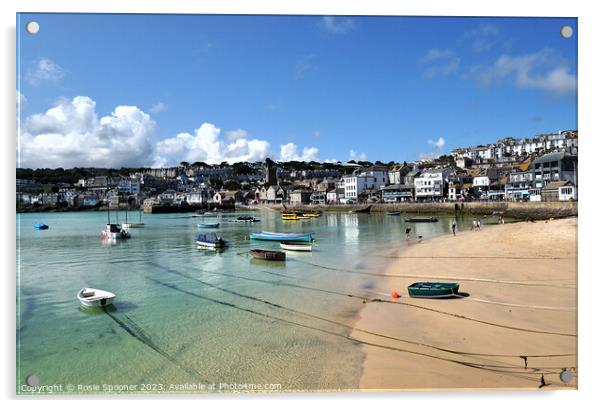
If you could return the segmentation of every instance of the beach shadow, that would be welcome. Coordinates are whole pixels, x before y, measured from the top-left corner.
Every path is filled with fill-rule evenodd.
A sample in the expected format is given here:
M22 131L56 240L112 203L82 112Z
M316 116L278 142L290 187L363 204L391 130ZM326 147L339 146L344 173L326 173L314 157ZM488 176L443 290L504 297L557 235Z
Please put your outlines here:
M466 292L458 292L454 298L455 299L460 299L465 298L470 296L470 294Z

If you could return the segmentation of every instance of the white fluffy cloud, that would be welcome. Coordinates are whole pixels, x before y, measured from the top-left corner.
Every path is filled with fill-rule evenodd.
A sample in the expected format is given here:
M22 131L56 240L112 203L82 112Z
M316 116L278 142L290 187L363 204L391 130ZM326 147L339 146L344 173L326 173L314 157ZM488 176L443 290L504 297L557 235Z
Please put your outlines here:
M444 138L443 137L439 137L439 138L435 140L430 139L426 142L429 144L434 148L440 150L442 150L444 147L446 143Z
M569 72L569 68L562 60L555 51L549 48L545 48L537 52L518 56L503 55L498 58L492 67L475 69L477 78L483 85L488 86L494 82L509 79L519 88L542 90L557 95L561 95L573 92L577 89L577 79L575 74Z
M349 151L349 161L353 160L356 161L366 161L367 159L367 155L363 152L359 153L352 149L352 150Z
M60 81L64 76L64 69L51 60L43 57L35 60L25 76L30 85L35 86L45 81L56 82Z
M88 97L79 96L69 100L62 100L46 112L28 117L20 127L20 167L67 167L82 166L119 167L124 165L139 166L146 164L153 151L151 139L155 129L155 123L148 114L133 106L119 106L109 115L99 119L95 111L96 103Z
M319 161L319 149L315 147L304 147L299 155L298 146L291 142L281 146L280 151L280 156L279 160L284 162L285 161Z
M420 153L419 156L420 159L427 160L436 158L440 156L444 153L444 149L446 142L443 137L439 137L439 138L434 140L428 138L427 143L432 146L432 151L427 153Z
M246 161L260 161L269 156L270 148L269 142L262 140L241 138L231 141L225 140L221 135L221 130L211 123L203 123L193 134L181 133L175 137L162 140L156 144L156 157L152 165L159 166L172 165L182 161L193 162L200 161L213 164L225 161L231 163ZM241 129L234 131L240 133Z
M168 110L168 106L166 103L162 102L159 102L155 104L150 108L150 112L155 113L160 113L165 111Z
M110 115L98 118L95 101L85 96L78 96L70 100L60 100L46 112L29 116L19 126L20 137L18 146L19 166L36 168L45 167L53 168L60 167L139 167L176 165L183 161L192 162L200 161L212 164L224 162L262 161L269 157L276 157L268 141L249 137L247 130L239 129L223 132L212 123L204 123L192 133L185 132L155 142L155 121L146 113L134 106L117 106ZM280 147L280 160L319 160L319 150L315 147L304 147L300 150L293 142Z

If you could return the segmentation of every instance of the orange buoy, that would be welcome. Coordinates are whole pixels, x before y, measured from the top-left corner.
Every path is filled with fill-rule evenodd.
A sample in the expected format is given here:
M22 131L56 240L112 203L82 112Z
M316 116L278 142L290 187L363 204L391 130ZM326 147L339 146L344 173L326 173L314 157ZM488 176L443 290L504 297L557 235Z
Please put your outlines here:
M398 299L400 297L397 291L393 291L391 296L392 296L393 299Z

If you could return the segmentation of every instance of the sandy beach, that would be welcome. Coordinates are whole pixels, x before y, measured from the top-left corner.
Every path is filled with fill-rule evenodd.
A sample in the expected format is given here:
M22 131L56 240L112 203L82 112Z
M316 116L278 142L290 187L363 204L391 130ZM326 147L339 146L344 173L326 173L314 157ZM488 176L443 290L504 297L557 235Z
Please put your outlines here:
M391 276L377 286L384 291L397 291L402 298L383 302L370 302L363 308L351 336L362 341L365 354L360 390L492 389L573 389L577 387L577 218L567 219L485 226L481 231L463 231L422 241L403 242L399 250L391 250L384 254L392 260L385 273ZM458 282L465 297L454 299L417 299L408 297L407 286L416 281ZM573 374L569 384L562 383L559 374L565 368Z

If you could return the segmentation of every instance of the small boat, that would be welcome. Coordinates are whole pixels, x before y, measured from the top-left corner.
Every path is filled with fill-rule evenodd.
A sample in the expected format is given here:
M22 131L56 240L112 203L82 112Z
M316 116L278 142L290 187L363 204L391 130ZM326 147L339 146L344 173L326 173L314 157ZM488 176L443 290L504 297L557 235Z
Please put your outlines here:
M253 249L248 252L252 255L251 256L257 259L265 260L270 261L286 261L286 253L279 251L274 251L257 249Z
M368 206L362 209L356 210L353 212L358 213L370 213L372 205L368 205Z
M418 217L412 217L404 220L407 222L417 223L422 222L437 222L438 220L437 218L433 217L422 217L416 216Z
M218 216L218 212L214 212L208 211L199 210L195 212L194 216L207 217L216 217Z
M392 216L400 216L401 212L399 211L387 211L387 213L385 214Z
M313 250L313 246L310 244L306 244L290 242L280 242L280 247L285 250L292 251L299 251L310 252Z
M249 239L264 240L268 241L291 242L312 242L314 239L312 234L304 233L278 233L272 232L262 231L260 232L254 232L249 234Z
M417 282L407 287L410 297L419 298L443 298L458 297L459 283L424 282Z
M282 220L285 220L294 221L308 218L310 218L301 213L295 213L289 214L291 213L285 213L287 214L282 214Z
M36 223L35 225L34 223L34 228L38 230L45 230L49 229L49 226L47 224L41 223Z
M320 210L313 210L309 211L305 211L301 214L305 217L319 217L322 215L322 211Z
M220 224L218 223L220 222L200 222L202 223L198 223L197 226L199 228L218 228Z
M214 232L210 234L200 234L197 236L196 243L198 247L215 249L219 248L223 248L227 246L227 242L221 236L217 236Z
M101 231L101 237L109 239L125 239L130 238L130 232L126 229L122 228L116 224L107 224L106 229Z
M260 220L252 216L240 216L230 222L234 222L251 223L260 222Z
M83 306L90 307L103 307L112 304L113 300L116 296L116 295L110 292L98 289L90 288L83 288L77 293L77 298Z

